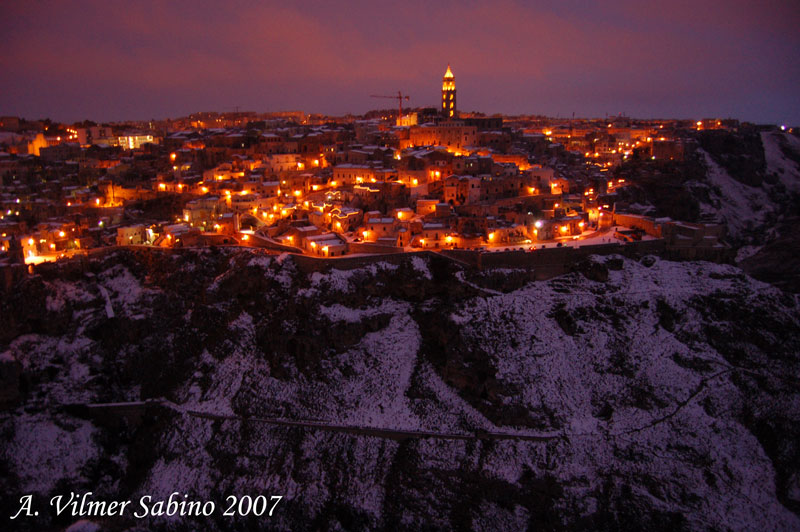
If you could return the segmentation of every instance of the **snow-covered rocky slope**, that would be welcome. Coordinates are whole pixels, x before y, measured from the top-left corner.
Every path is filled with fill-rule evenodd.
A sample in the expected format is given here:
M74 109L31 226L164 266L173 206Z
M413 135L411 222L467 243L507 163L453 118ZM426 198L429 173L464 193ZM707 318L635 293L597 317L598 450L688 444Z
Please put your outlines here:
M738 132L721 130L697 132L698 150L685 161L654 161L632 160L614 171L632 185L618 190L620 209L657 217L669 217L682 221L723 223L726 227L726 241L736 250L736 261L748 274L791 292L800 293L800 239L797 228L800 223L800 136L787 132L750 127Z
M18 396L0 411L0 487L4 492L0 512L10 512L22 492L45 496L86 489L105 499L167 498L173 490L222 505L227 494L284 495L272 517L236 522L224 517L143 522L119 520L101 522L112 531L138 526L173 529L394 530L686 529L787 530L800 529L800 314L795 299L731 266L613 257L595 259L591 276L580 271L546 282L522 282L512 291L488 274L465 271L441 257L413 257L397 265L378 263L352 270L302 274L291 257L271 257L248 251L206 250L172 254L119 252L90 264L90 272L60 271L29 279L2 300L1 358L5 369L19 363ZM137 401L163 397L159 405L141 406L143 417L97 416L70 405ZM313 422L330 429L274 425L273 419ZM72 521L52 519L53 526L67 527Z
M763 159L763 164L752 164L753 169L733 177L725 167L727 153L716 153L716 157L701 148L700 155L706 168L706 175L703 182L690 184L695 190L706 189L707 193L696 195L700 203L701 215L708 219L716 219L726 224L729 233L735 241L757 247L777 237L777 225L792 208L800 189L800 139L793 135L779 131L761 132L758 138L760 145L755 154L748 154L740 157ZM728 165L738 170L742 165L738 159ZM754 253L752 247L743 254Z

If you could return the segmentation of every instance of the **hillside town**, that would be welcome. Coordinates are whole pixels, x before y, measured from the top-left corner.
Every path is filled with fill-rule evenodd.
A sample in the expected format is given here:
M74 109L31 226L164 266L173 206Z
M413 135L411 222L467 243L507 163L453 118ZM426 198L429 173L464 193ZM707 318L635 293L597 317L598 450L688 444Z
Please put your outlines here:
M64 124L0 116L0 175L2 179L0 248L5 263L34 265L108 246L198 247L227 245L248 246L325 258L424 250L521 251L662 239L669 245L719 249L725 228L711 220L699 223L653 217L620 199L618 192L629 184L614 172L627 161L682 161L696 150L695 132L710 129L737 129L737 120L635 120L622 116L601 119L557 119L534 116L488 116L458 110L455 77L449 65L442 79L441 107L404 109L402 92L395 97L399 107L358 116L333 117L292 112L258 114L254 112L200 113L174 120L105 124L90 123Z

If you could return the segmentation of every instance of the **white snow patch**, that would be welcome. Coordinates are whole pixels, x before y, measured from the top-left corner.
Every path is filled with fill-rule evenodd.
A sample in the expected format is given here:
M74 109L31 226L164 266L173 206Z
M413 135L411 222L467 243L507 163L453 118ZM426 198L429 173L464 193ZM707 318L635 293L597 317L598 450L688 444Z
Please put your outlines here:
M355 309L337 303L329 306L319 305L319 312L329 320L333 322L339 322L356 323L360 322L365 318L392 312L396 309L396 303L387 300L382 302L379 306L362 309Z
M109 319L115 316L113 308L108 291L104 286L98 285L99 290L101 293L105 300L105 308L106 314Z
M425 260L418 256L412 256L410 261L413 268L420 273L427 279L431 280L433 278L431 273Z

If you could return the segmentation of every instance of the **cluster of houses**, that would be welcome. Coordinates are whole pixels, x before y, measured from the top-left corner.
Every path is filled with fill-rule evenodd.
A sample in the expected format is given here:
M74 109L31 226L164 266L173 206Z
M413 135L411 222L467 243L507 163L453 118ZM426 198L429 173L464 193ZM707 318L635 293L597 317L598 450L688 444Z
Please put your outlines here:
M628 184L609 171L629 157L682 159L693 150L693 141L682 130L733 127L729 122L632 121L623 117L608 121L555 121L532 117L485 117L423 109L401 117L311 117L300 112L275 115L201 113L173 122L108 125L27 123L13 117L0 117L0 253L21 249L25 261L49 260L93 247L113 245L189 246L228 245L257 246L327 257L356 253L389 253L417 249L468 249L531 245L583 238L614 223L617 191Z

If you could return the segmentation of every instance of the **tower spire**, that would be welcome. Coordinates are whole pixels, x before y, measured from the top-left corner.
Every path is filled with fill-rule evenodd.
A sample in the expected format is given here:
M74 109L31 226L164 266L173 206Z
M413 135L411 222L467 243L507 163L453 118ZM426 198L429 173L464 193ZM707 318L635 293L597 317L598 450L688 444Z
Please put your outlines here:
M442 85L442 103L441 112L443 117L448 118L457 118L456 94L455 79L449 64L444 75Z

